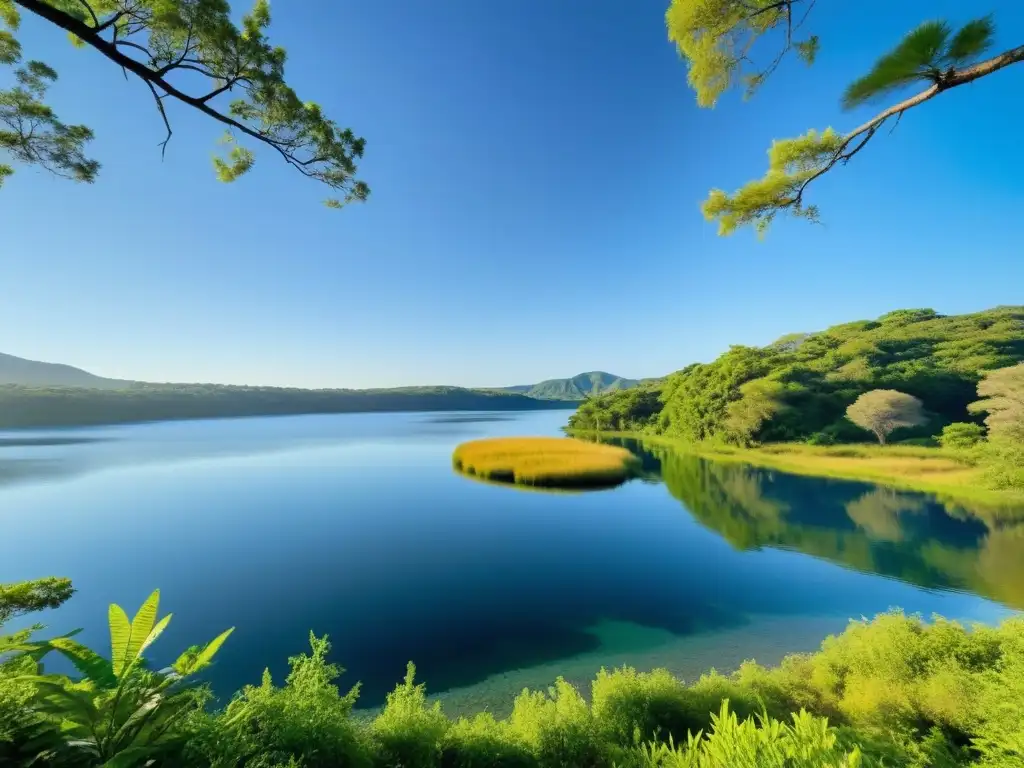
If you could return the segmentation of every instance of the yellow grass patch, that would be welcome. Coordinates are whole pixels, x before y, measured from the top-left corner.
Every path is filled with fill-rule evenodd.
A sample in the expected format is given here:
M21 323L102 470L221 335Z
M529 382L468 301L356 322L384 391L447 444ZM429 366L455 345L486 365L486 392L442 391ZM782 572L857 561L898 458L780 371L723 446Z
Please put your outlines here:
M638 461L632 453L623 448L566 438L542 437L517 437L513 438L494 438L472 441L459 445L453 455L453 464L457 471L489 480L533 486L572 488L615 485L628 479L633 473Z

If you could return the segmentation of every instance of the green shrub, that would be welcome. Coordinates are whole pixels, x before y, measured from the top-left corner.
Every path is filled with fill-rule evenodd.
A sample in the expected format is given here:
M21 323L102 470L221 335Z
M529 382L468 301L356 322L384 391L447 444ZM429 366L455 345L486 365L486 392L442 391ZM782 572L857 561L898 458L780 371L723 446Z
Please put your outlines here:
M267 768L294 765L304 768L350 768L370 765L370 752L366 737L350 715L358 695L358 685L342 697L334 682L343 670L325 661L330 646L326 637L318 638L310 633L311 654L289 658L290 672L283 687L274 686L269 671L265 671L260 686L246 686L222 712L212 715L199 715L193 721L190 742L190 765L219 768Z
M438 702L428 706L426 700L425 685L414 683L415 667L410 661L404 682L387 696L385 709L374 721L371 727L376 753L376 763L381 766L400 766L404 768L431 768L440 764L443 742L450 723L444 715Z
M820 431L812 434L806 441L808 445L820 445L824 446L833 445L837 442L835 435L828 432Z
M451 726L445 736L442 751L441 765L445 768L530 768L536 765L536 759L528 746L516 736L508 722L498 721L489 713L481 713L470 719L461 718Z
M547 768L604 766L608 764L613 751L601 734L590 708L576 689L562 678L558 678L555 684L547 693L524 690L515 700L509 722L512 736L528 747L536 759L536 765Z
M836 730L829 727L827 719L815 717L805 711L792 715L790 724L765 716L740 720L727 703L723 702L717 714L711 716L712 724L707 736L699 734L678 745L675 741L648 743L637 750L632 761L635 768L856 768L866 765L857 746L848 747L842 743Z
M961 450L972 448L985 438L985 429L981 425L964 422L955 422L943 428L939 441L943 448Z

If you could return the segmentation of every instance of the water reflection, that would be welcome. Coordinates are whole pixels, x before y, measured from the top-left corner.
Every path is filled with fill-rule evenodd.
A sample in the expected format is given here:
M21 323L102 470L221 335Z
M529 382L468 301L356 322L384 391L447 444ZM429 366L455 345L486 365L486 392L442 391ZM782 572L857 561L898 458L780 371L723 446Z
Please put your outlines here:
M737 550L772 548L801 552L861 571L886 576L923 587L969 591L1024 610L1024 509L1016 519L1004 509L941 501L930 495L900 491L864 483L823 479L810 482L806 478L741 464L712 462L651 443L618 441L643 457L646 469L656 465L666 488L701 524L722 536Z

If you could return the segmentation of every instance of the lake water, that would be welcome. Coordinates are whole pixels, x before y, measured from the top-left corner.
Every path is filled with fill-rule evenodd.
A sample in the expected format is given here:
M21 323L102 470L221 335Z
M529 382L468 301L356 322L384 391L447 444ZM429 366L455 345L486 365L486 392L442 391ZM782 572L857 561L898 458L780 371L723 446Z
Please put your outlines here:
M157 586L174 619L151 653L158 664L232 626L238 627L207 676L221 695L258 680L265 666L281 681L288 656L305 650L309 631L331 635L333 659L348 669L340 684L363 683L360 706L377 707L413 659L420 679L455 712L486 706L502 712L525 685L544 687L559 674L584 685L602 665L664 666L690 679L708 668L731 669L746 657L773 664L786 652L812 649L849 620L893 608L991 623L1024 606L1024 526L984 521L984 513L944 507L928 497L863 484L805 478L736 465L714 464L640 445L648 478L613 490L578 494L528 492L478 483L452 473L450 455L459 441L493 435L558 434L567 411L525 413L361 414L163 423L90 429L0 434L0 583L55 574L71 577L79 591L63 608L42 617L51 632L86 627L80 639L105 651L107 603L118 602L131 612Z

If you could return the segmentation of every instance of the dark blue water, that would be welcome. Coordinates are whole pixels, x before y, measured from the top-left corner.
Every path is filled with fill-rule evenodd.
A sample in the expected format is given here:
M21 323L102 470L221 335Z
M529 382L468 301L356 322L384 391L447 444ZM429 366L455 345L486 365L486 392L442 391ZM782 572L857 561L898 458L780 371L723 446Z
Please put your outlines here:
M79 591L64 608L41 617L54 632L85 626L83 641L105 650L107 603L118 602L131 613L156 586L174 619L151 653L158 664L232 626L238 627L208 677L221 695L258 680L264 666L282 678L288 656L305 649L309 631L331 635L334 659L348 670L343 682L363 681L362 706L378 705L412 659L432 691L465 689L515 670L572 670L589 676L603 663L667 664L687 656L722 667L743 658L811 648L850 617L869 616L892 607L991 623L1024 603L1024 526L985 521L982 512L946 508L922 495L893 492L864 484L800 478L734 465L718 465L651 449L643 455L650 477L607 492L555 495L479 484L452 473L449 456L458 442L492 434L557 434L567 414L550 411L518 414L365 414L171 423L0 435L0 583L55 574L71 577ZM511 691L524 678L506 677Z

